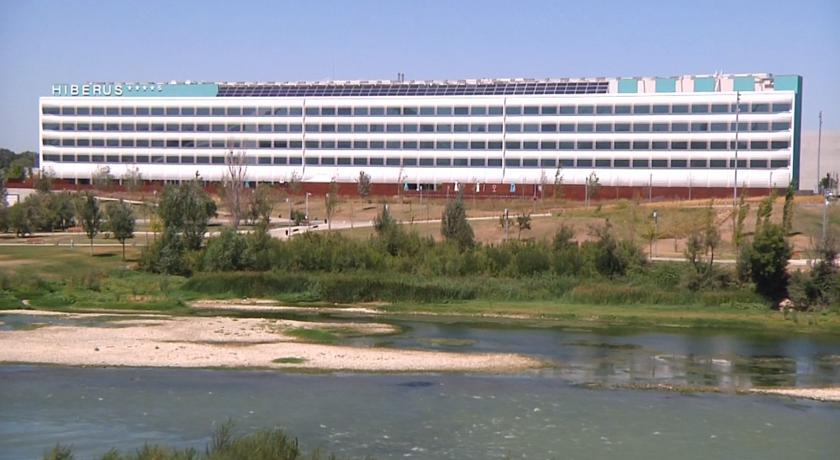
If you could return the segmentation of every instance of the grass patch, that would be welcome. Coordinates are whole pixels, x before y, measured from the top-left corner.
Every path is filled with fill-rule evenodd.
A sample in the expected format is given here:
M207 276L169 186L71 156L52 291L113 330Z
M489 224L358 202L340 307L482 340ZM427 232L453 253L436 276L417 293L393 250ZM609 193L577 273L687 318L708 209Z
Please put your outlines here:
M320 329L310 328L294 328L289 330L285 331L286 334L303 340L308 342L324 344L335 344L339 342L340 338L338 335L332 332Z
M470 346L475 344L476 340L466 339L440 338L429 338L422 341L426 343L433 346L448 347L465 347Z
M307 360L303 358L297 357L281 357L283 358L279 358L272 360L273 363L284 364L301 364L306 362Z

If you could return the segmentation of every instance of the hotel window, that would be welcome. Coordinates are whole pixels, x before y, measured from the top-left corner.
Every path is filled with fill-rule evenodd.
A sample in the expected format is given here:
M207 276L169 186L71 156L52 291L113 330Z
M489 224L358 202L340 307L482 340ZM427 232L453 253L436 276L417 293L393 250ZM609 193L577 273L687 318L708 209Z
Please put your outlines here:
M500 106L491 106L490 108L489 106L488 114L491 115L502 115L503 113L503 108Z
M750 146L752 150L764 150L768 149L768 142L766 141L752 141Z
M53 106L44 106L42 109L42 113L46 115L59 115L60 111L59 107Z
M685 168L689 165L688 164L687 160L683 159L672 159L670 163L670 167L673 168Z
M75 107L63 107L62 110L62 115L75 115L76 111L75 112Z
M139 147L149 147L149 140L147 139L137 139L136 142L136 146Z
M601 115L608 115L613 113L613 107L610 105L598 105L600 106L596 106L596 114Z
M136 131L141 132L148 132L150 129L150 125L147 123L137 123L136 126Z
M98 154L94 154L92 155L91 156L91 162L97 163L101 163L105 161L105 159L104 155Z
M197 110L197 115L200 116L209 116L210 114L210 108L208 107L198 107Z
M610 150L612 147L612 142L610 141L596 141L595 145L595 149L598 150Z
M653 123L653 132L668 132L669 130L669 124L667 123Z
M417 166L417 159L412 157L410 158L404 158L403 161L403 165L406 166Z
M693 104L691 107L691 113L695 114L702 113L708 113L709 109L709 105L707 104Z
M322 107L320 113L321 116L334 116L336 113L336 109L333 107Z
M456 124L458 123L454 124L454 132L457 133L464 133L469 132L469 125L465 124Z
M487 111L486 107L482 107L478 106L480 107L472 107L470 113L473 116L482 116L486 115Z
M403 128L403 132L408 133L416 133L418 130L418 125L416 124L404 124L402 128Z
M586 115L593 114L594 112L594 106L588 105L582 105L577 107L577 113L581 115Z
M160 139L152 139L151 142L151 146L155 148L160 148L165 146L164 140ZM224 143L220 141L220 147L224 147Z
M614 144L614 149L617 150L629 150L630 148L630 142L628 141L615 141Z
M453 166L458 167L464 167L468 166L468 160L465 158L454 158L453 162Z
M655 114L668 114L669 112L669 106L667 105L661 104L657 104L652 106L652 112Z
M522 160L522 166L525 167L531 167L533 168L538 167L538 160L534 158L527 158Z
M651 124L649 123L634 123L633 126L633 132L649 132L651 129Z
M689 112L689 108L688 105L684 104L676 104L672 106L672 113L675 114L685 114Z
M328 133L332 133L336 131L336 127L335 124L324 124L320 125L320 132ZM318 130L314 131L312 132L318 132L316 131ZM391 126L390 124L389 127Z
M225 130L225 125L223 124L212 124L211 126L212 132L224 132Z
M653 159L651 162L651 167L654 168L667 168L668 166L668 160L664 159Z
M77 115L90 115L90 108L88 107L77 107Z
M569 168L574 167L574 159L566 158L568 159L561 159L560 162L560 166L565 168L567 167Z
M62 146L69 147L67 146L71 147L75 146L75 139L62 139L61 144Z
M119 115L119 108L117 107L107 107L106 110L106 114L109 116L115 116ZM154 107L156 108L152 108L152 115L163 115L164 111L162 107Z
M705 141L691 141L690 144L690 149L693 150L706 150L708 147L708 143Z
M555 159L541 159L540 162L540 166L542 167L546 167L555 168L557 165L557 160Z
M452 115L452 107L437 107L437 115L440 116L448 116Z
M633 108L633 113L636 114L649 114L650 112L650 105L635 105Z
M470 132L476 133L476 132L480 133L487 132L487 125L482 123L478 124L470 124Z
M451 166L451 159L449 158L437 158L436 161L436 166L442 166L446 167Z
M749 167L752 168L767 168L767 160L764 160L754 159L749 161Z
M538 115L539 113L539 107L537 106L525 106L523 110L524 115Z
M485 167L487 161L483 158L471 158L469 161L469 165L472 167Z
M243 116L255 116L257 115L257 111L256 107L244 107L242 113ZM182 110L182 115L186 115L183 111L188 109L185 108L183 109Z
M593 149L594 145L594 143L590 141L578 141L576 145L578 151L579 150L589 150Z
M710 149L713 150L726 150L727 148L727 142L725 141L711 141L710 144Z
M115 163L119 162L119 155L106 155L106 158L107 162Z
M616 105L615 108L615 113L616 115L629 114L631 113L631 106L627 105Z
M540 125L540 131L543 132L556 132L557 130L557 124L553 123L544 123Z
M537 150L538 148L538 142L536 141L524 141L523 144L523 149L526 150Z
M557 148L557 142L553 141L541 141L540 144L540 149L543 150L556 150Z
M628 123L615 123L614 128L615 132L629 132L630 130L630 124Z
M711 159L709 163L709 167L712 168L718 168L718 169L727 167L727 160L719 159Z
M504 162L506 167L520 167L521 163L520 159L516 158L506 158Z
M106 131L119 131L119 124L117 123L107 123L106 126Z
M337 127L337 132L342 133L350 133L352 130L352 125L348 124L338 124Z
M576 108L573 106L560 106L559 109L559 113L562 115L572 115L576 113Z
M671 128L672 132L688 132L688 123L672 123L672 124Z
M596 126L596 132L611 132L612 130L612 124L610 123L597 123Z
M772 125L772 130L775 131L786 131L790 129L790 123L788 122L773 122Z
M505 148L509 150L517 150L521 148L521 143L518 141L506 141L505 144Z
M78 139L77 142L77 146L80 147L86 147L90 146L90 140L88 139Z
M491 158L487 160L487 166L490 167L501 167L502 165L502 159L500 158Z
M610 159L596 159L595 162L595 166L598 167L604 167L608 168L611 167L611 163L612 164Z
M139 107L137 108L136 109L136 115L141 116L147 116L151 113L149 107Z
M470 144L470 149L473 150L485 150L486 148L486 142L484 141L471 141Z
M690 167L693 168L706 168L707 166L707 160L705 159L691 159L690 162Z
M261 132L272 132L273 128L271 124L259 124L258 127L258 131ZM208 128L207 127L209 126L205 124L206 125L198 124L197 127L199 132L203 131L207 131L207 129L202 129L202 127Z
M433 150L434 148L434 142L432 141L423 141L419 142L419 148L425 150Z
M467 150L468 148L468 142L464 141L457 141L453 142L453 148L456 150Z
M790 112L792 107L790 103L774 103L772 106L772 111L777 113L780 112Z
M654 150L667 150L668 148L668 142L666 141L654 141L651 143L653 151Z
M789 148L789 144L790 145L788 141L772 141L771 144L771 148L775 150L781 149L785 149Z
M727 104L712 104L711 107L711 112L714 113L728 113L729 111L729 105Z
M403 141L402 149L417 149L417 142L415 141Z
M728 130L727 125L729 125L725 122L714 122L710 124L710 131L713 132L725 132Z
M686 150L688 147L688 142L686 141L672 141L671 145L671 149L674 150Z
M64 154L62 155L61 156L61 161L64 162L75 162L75 156L70 154Z
M179 108L177 107L167 107L165 112L167 116L176 116L180 114Z
M194 164L195 162L195 157L190 155L186 155L181 157L181 163L184 164Z
M75 123L62 123L61 126L61 130L64 131L75 131Z
M769 104L765 103L753 103L751 107L751 112L754 113L768 113L770 108Z
M770 131L769 130L769 123L765 122L755 122L751 123L751 131L762 132Z
M784 159L780 159L782 160L771 160L770 163L770 167L773 168L784 168L788 167L788 160Z
M399 158L387 157L385 160L385 165L388 166L400 166L401 164L401 159Z
M626 168L630 167L630 160L628 159L615 159L613 162L613 167L618 168Z
M574 132L575 130L575 125L570 123L562 123L560 124L559 125L559 132Z
M707 132L709 129L709 124L704 122L698 123L694 122L696 123L691 123L691 131L694 132Z
M166 131L169 132L179 132L180 130L179 124L175 123L167 123L166 126Z
M77 161L80 162L89 162L90 160L90 155L86 154L81 154L77 155Z
M104 139L92 139L92 146L95 147L103 147L105 146L105 142Z
M191 107L182 107L181 110L181 115L184 116L191 116L195 115L195 108Z

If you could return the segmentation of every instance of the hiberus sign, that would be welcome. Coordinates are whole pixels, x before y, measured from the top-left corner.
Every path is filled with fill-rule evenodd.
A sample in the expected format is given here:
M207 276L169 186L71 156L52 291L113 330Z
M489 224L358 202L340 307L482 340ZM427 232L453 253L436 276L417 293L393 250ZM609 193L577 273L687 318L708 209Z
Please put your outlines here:
M122 96L124 92L124 85L115 83L88 83L84 84L52 84L52 95L61 97L70 96Z
M211 83L99 83L69 84L61 83L52 85L51 94L55 97L215 97L218 93L218 85Z

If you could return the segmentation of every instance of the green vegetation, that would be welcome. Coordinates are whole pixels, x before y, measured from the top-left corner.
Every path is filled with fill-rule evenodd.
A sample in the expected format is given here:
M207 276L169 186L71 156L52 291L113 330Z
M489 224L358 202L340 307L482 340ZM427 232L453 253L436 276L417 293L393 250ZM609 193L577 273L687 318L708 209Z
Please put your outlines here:
M125 260L125 244L126 240L134 237L135 218L131 207L122 200L118 202L110 203L105 207L105 213L107 220L107 227L113 235L115 239L121 243L122 247L122 259Z
M306 358L294 357L281 357L283 358L279 358L272 360L273 363L284 364L301 364L306 362Z
M263 430L250 434L238 436L233 433L233 423L228 422L218 427L204 451L200 452L194 448L181 449L157 444L147 444L134 452L121 452L113 448L98 458L102 460L262 460L307 460L336 459L335 455L323 455L317 450L307 455L302 451L296 438L290 437L280 430ZM43 456L43 460L73 460L75 457L70 446L58 444Z
M320 329L310 328L293 328L284 332L289 335L303 340L308 342L312 342L324 344L334 344L338 342L340 338L338 335L332 332Z

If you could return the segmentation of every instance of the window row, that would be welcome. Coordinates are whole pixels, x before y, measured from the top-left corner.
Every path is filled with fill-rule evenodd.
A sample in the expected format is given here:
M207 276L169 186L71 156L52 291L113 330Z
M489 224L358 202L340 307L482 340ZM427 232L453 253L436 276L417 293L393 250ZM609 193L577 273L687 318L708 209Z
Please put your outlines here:
M149 107L51 106L43 106L42 113L48 115L119 116L299 116L304 115L309 116L472 116L567 115L619 115L642 114L720 114L735 113L739 110L736 104L682 103L678 104L610 104L546 105L470 106L406 106L334 107L279 107L257 106L231 107L171 107L153 106ZM791 103L740 103L740 113L782 113L791 111Z
M373 140L289 140L191 139L66 139L45 138L43 142L44 146L68 147L189 148L298 149L383 150L503 150L546 150L736 150L736 141L674 140L651 141L647 140L619 140L539 141L458 141L440 140L436 141L400 140L387 141ZM738 150L781 150L790 148L790 141L740 140L737 146Z
M501 133L505 130L511 133L588 133L641 132L774 132L790 130L791 124L788 120L776 122L741 122L737 123L719 122L702 122L610 123L508 123L504 126L500 123L412 123L362 124L308 123L304 124L268 123L263 124L251 123L79 123L67 122L63 123L49 122L41 123L44 131L95 132L211 132L224 133L239 132L282 133L290 132L327 133Z
M361 157L273 156L246 156L246 163L250 165L288 165L333 166L381 166L404 167L499 167L530 168L656 168L734 168L736 160L695 158L689 159L666 159L556 158L462 158L437 158ZM119 155L87 154L44 154L44 161L74 163L184 164L206 164L225 165L225 156ZM788 159L745 159L738 161L738 168L764 169L769 168L786 168L789 164Z

